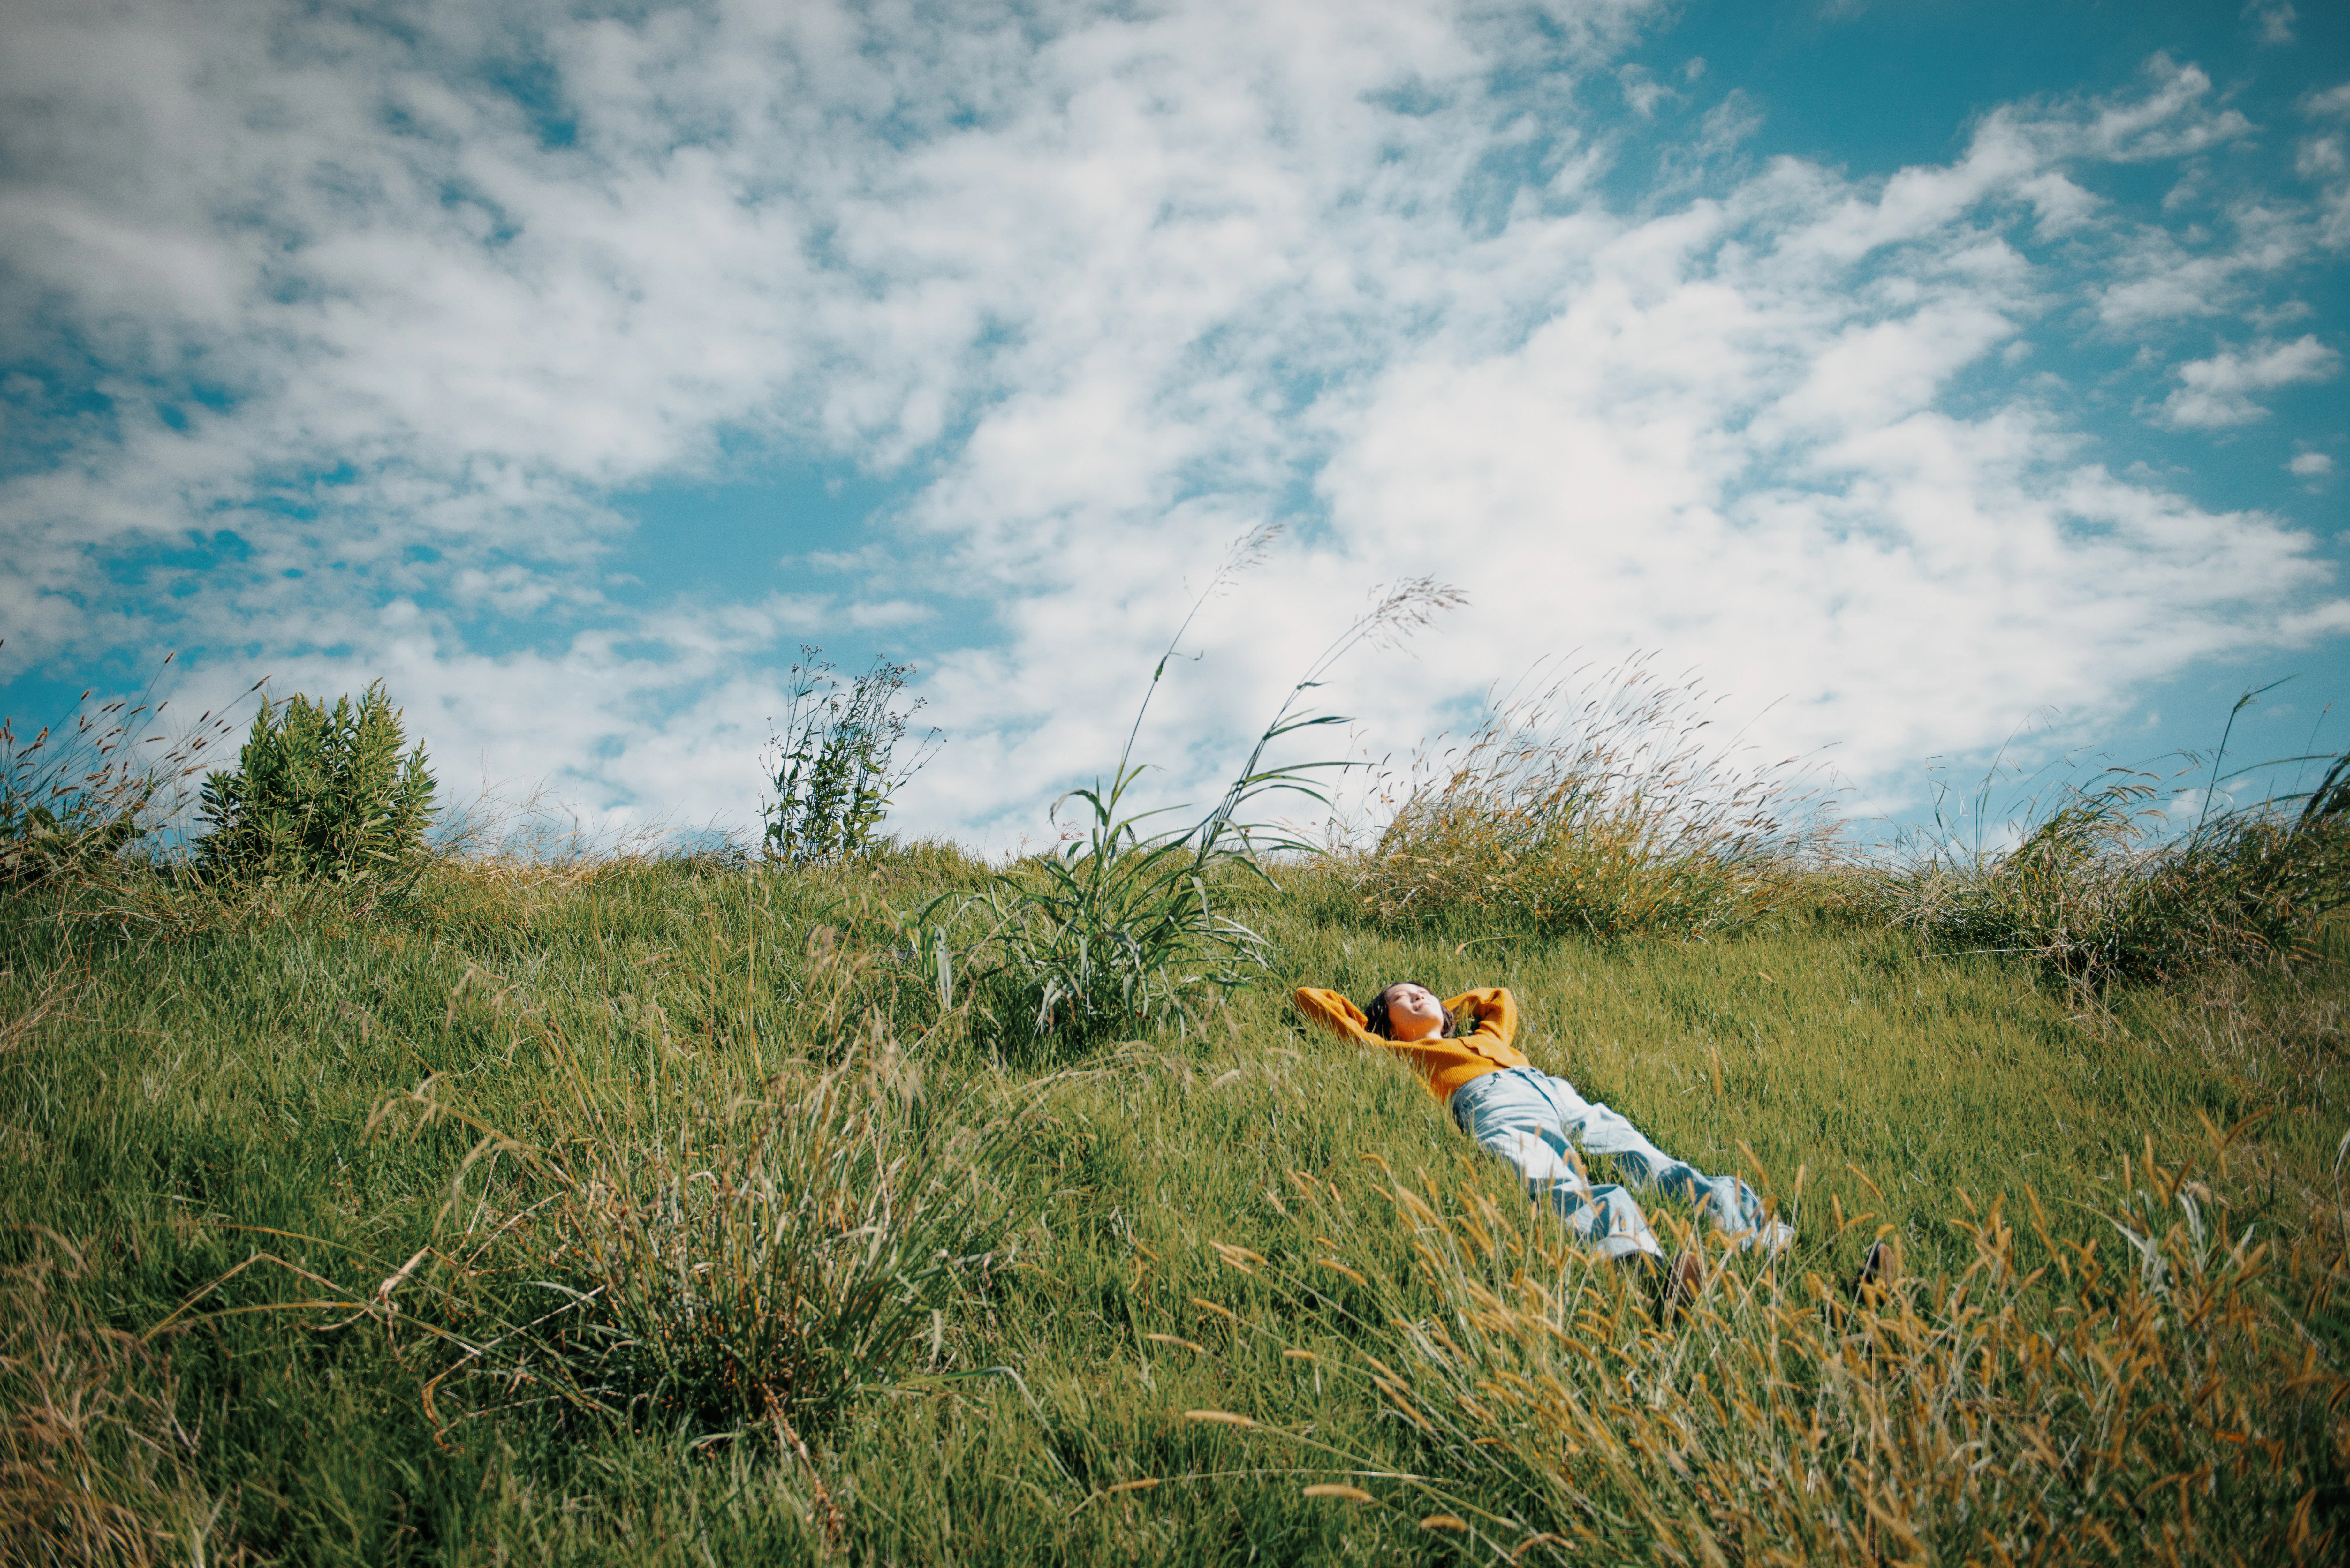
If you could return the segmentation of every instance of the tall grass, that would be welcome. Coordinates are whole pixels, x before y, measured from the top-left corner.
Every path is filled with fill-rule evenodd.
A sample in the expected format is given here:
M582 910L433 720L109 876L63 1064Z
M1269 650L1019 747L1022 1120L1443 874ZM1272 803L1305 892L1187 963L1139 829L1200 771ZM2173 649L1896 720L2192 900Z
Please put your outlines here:
M1263 875L1241 834L1218 818L1171 833L1145 834L1126 801L1140 771L1121 762L1118 777L1107 786L1072 792L1087 815L1083 836L1059 851L998 875L978 894L951 893L916 910L903 923L916 971L934 975L941 1010L956 1007L959 968L965 1008L976 1011L997 1046L1025 1055L1041 1048L1069 1054L1157 1026L1186 1027L1190 1011L1252 982L1264 971L1263 938L1226 910L1222 898L1234 876Z
M190 779L204 770L206 756L233 731L230 718L207 711L176 735L162 724L168 703L153 701L153 689L177 655L167 655L138 701L119 698L90 710L88 690L80 694L82 706L71 718L21 737L13 720L0 720L0 887L103 877L123 852L149 836L186 807Z
M1288 1184L1295 1240L1279 1257L1227 1246L1229 1321L1265 1325L1290 1357L1336 1378L1409 1431L1411 1459L1375 1485L1324 1484L1318 1491L1390 1510L1477 1556L1514 1561L1717 1563L2330 1561L2350 1530L2350 1499L2337 1480L2350 1436L2350 1379L2303 1320L2350 1282L2338 1235L2281 1252L2230 1221L2189 1168L2137 1164L2141 1187L2106 1217L2119 1241L2059 1240L2029 1186L2015 1217L1998 1200L1957 1218L1972 1254L1958 1270L1910 1274L1894 1263L1866 1287L1716 1257L1708 1288L1673 1333L1657 1332L1608 1269L1523 1207L1394 1178L1350 1207L1308 1176ZM1313 1431L1258 1426L1238 1412L1202 1411L1194 1419L1251 1425L1263 1446L1364 1472L1373 1457L1337 1451ZM1365 1234L1392 1229L1409 1238L1410 1272L1401 1278L1364 1257L1393 1251ZM1269 1326L1321 1323L1325 1334Z
M1189 1028L1191 1013L1262 977L1267 966L1265 940L1232 913L1226 899L1245 878L1274 886L1260 858L1266 851L1313 849L1285 832L1250 822L1251 808L1269 795L1290 792L1326 806L1327 799L1311 782L1317 772L1344 765L1333 760L1267 764L1266 752L1287 737L1346 721L1300 707L1336 664L1358 644L1399 639L1463 600L1458 591L1420 577L1375 588L1368 607L1292 686L1212 810L1195 822L1165 830L1146 825L1180 808L1138 811L1128 798L1147 769L1133 759L1144 720L1192 618L1188 616L1157 662L1119 756L1105 780L1066 793L1052 808L1056 828L1064 807L1082 804L1081 826L1061 849L998 875L978 895L947 894L912 911L899 926L918 969L936 973L941 1008L953 1007L958 950L969 1001L989 1023L1000 1048L1072 1053L1153 1027ZM1263 529L1243 539L1194 606L1192 617L1272 536Z
M1662 678L1650 659L1638 659L1596 675L1577 670L1528 696L1504 701L1462 739L1424 747L1405 776L1387 784L1394 812L1358 869L1362 904L1380 922L1400 926L1473 923L1491 932L1544 938L1572 933L1605 940L1638 933L1694 937L1738 929L1794 898L1825 830L1793 763L1758 763L1731 742L1706 736L1716 706L1694 682Z
M2326 918L2350 903L2350 821L2337 765L2309 795L2201 816L2186 833L2174 832L2152 804L2158 781L2136 770L2111 770L2085 784L2064 784L2027 806L2012 847L1989 847L1942 821L1905 845L1892 867L1852 878L1854 895L1880 919L1920 931L1946 948L2020 955L2051 972L2095 991L2112 983L2170 981L2210 964L2304 958Z

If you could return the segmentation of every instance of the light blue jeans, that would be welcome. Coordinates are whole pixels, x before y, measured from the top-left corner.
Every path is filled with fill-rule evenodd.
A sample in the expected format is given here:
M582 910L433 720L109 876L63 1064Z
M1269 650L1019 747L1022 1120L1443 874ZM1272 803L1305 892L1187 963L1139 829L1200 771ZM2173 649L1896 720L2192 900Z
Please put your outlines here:
M1620 1259L1637 1251L1661 1257L1662 1247L1627 1185L1591 1183L1576 1153L1612 1157L1627 1185L1660 1191L1699 1208L1720 1231L1742 1236L1759 1234L1765 1218L1760 1198L1747 1183L1733 1176L1710 1177L1660 1151L1623 1116L1582 1097L1569 1081L1530 1068L1512 1068L1480 1075L1453 1092L1449 1104L1455 1120L1473 1140L1511 1163L1521 1173L1534 1201L1550 1203L1573 1229L1606 1256Z

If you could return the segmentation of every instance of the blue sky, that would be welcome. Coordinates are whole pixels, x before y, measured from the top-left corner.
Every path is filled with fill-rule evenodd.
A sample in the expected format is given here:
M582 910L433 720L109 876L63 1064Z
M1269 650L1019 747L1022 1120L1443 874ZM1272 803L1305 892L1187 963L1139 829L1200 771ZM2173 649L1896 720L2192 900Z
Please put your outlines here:
M1860 809L1918 810L1929 757L1963 773L2016 735L2028 761L2085 749L2133 760L2213 742L2239 691L2293 675L2239 722L2240 755L2350 743L2324 709L2350 691L2344 256L2350 248L2350 16L2284 5L1877 4L770 5L142 4L16 6L0 77L0 710L53 719L82 688L134 689L170 649L178 704L201 708L268 674L279 692L390 682L455 794L545 786L597 822L751 823L759 746L798 645L912 659L946 748L901 804L901 824L998 846L1041 836L1050 796L1110 761L1155 655L1236 536L1276 522L1282 536L1203 613L1142 744L1172 797L1204 798L1288 686L1382 582L1430 575L1470 600L1402 647L1360 649L1324 693L1368 755L1405 753L1545 660L1651 651L1700 675L1758 746L1832 759Z

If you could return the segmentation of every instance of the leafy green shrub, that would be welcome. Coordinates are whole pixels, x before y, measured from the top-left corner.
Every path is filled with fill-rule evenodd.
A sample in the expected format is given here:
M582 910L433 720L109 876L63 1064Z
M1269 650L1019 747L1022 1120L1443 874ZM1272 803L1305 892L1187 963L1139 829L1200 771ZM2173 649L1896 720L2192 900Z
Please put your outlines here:
M167 703L150 703L145 696L135 705L120 699L78 713L68 723L43 727L27 741L18 738L11 722L0 722L0 888L89 876L151 835L159 818L170 815L178 781L198 769L203 752L227 733L228 721L205 711L189 733L175 739L161 731L140 736L138 731L158 723Z
M784 727L771 739L769 772L774 798L763 805L764 850L768 857L796 865L828 863L865 853L876 844L891 800L935 751L939 732L933 729L910 762L897 759L911 715L925 704L920 698L902 712L894 706L913 668L878 658L870 670L845 685L816 647L803 644Z
M1548 937L1577 932L1607 940L1638 933L1687 937L1745 927L1796 897L1820 836L1788 764L1742 767L1734 752L1699 742L1708 704L1694 686L1665 684L1640 660L1603 675L1587 698L1570 691L1571 676L1528 700L1504 704L1455 747L1425 749L1393 817L1357 868L1362 905L1378 921L1405 927L1468 920L1498 933Z
M2024 955L2052 972L2095 989L2116 981L2163 981L2209 963L2293 955L2312 941L2325 916L2350 904L2350 797L2342 786L2345 756L2294 815L2272 803L2208 817L2184 835L2161 839L2149 775L2114 769L2088 785L2064 787L2011 850L1965 846L1947 829L1912 846L1903 864L1854 879L1859 901L1890 923L1917 929L1949 949Z
M213 876L233 881L310 880L367 884L398 877L420 864L435 788L421 742L404 756L401 719L379 680L367 687L356 707L341 696L331 710L298 693L282 704L265 701L241 752L237 769L212 773L203 788L202 811L212 830L196 844L200 863Z

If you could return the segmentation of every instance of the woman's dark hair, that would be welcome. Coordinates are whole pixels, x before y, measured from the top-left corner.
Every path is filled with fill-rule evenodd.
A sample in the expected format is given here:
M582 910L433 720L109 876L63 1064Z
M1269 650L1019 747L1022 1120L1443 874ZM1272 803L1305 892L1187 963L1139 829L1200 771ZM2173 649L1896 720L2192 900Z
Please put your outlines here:
M1388 992L1397 985L1405 983L1420 984L1423 990L1433 990L1418 981L1399 981L1383 987L1364 1010L1369 1032L1382 1038L1393 1039L1388 1001ZM1443 1019L1438 1037L1449 1037L1453 1034L1456 1024L1455 1014L1440 1005Z

